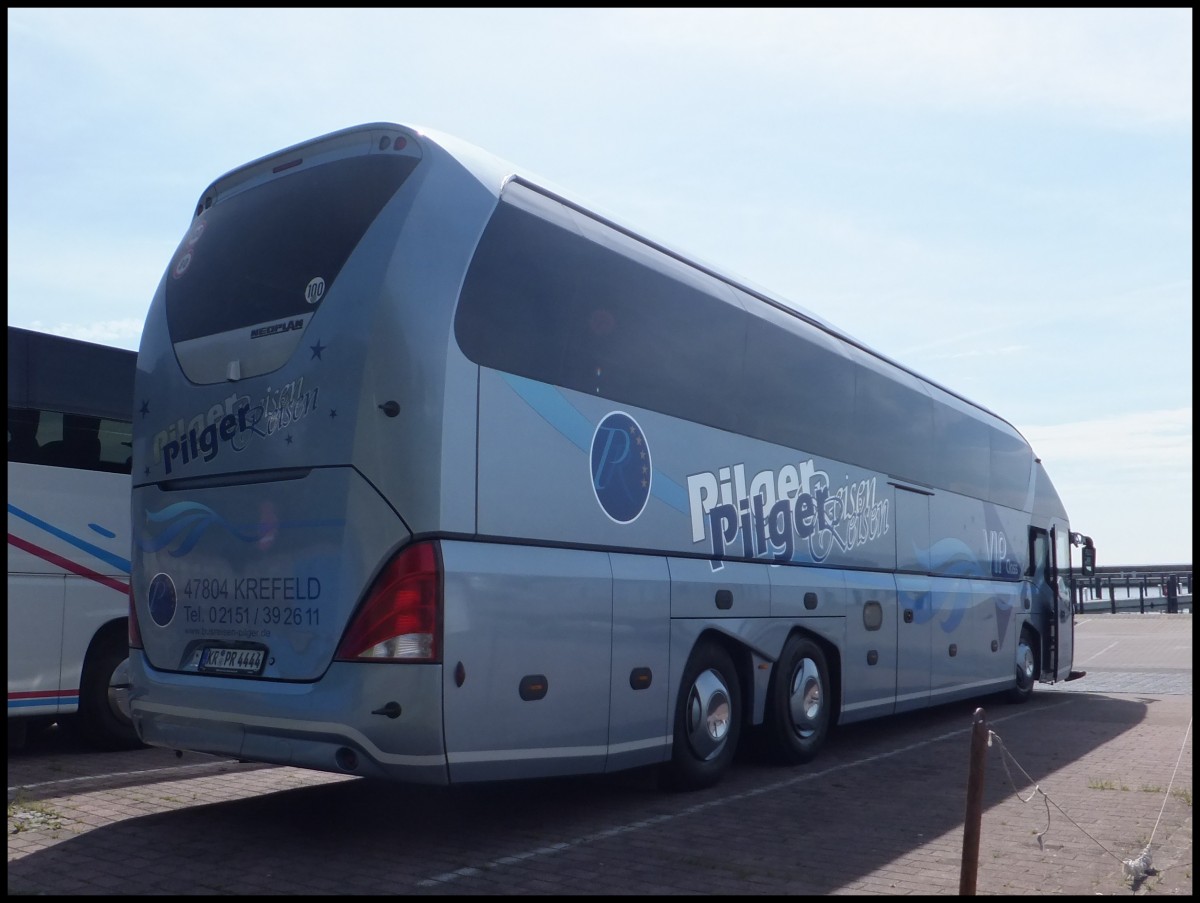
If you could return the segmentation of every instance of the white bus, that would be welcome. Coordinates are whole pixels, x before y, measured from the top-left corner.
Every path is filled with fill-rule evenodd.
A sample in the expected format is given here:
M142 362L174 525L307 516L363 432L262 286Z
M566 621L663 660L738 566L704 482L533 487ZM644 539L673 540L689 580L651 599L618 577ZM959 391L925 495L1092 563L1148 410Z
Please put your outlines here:
M93 744L109 749L139 745L125 708L130 537L129 513L132 397L136 352L8 327L8 717L10 745L22 743L30 728L72 718Z
M333 133L245 164L206 188L152 301L141 340L135 388L130 711L145 743L357 775L442 784L659 766L668 787L707 787L722 777L745 731L760 731L783 762L811 760L835 725L999 691L1025 699L1036 682L1070 679L1073 629L1068 588L1073 540L1061 501L1026 440L1002 418L869 349L823 320L598 215L508 164L444 135L379 122Z

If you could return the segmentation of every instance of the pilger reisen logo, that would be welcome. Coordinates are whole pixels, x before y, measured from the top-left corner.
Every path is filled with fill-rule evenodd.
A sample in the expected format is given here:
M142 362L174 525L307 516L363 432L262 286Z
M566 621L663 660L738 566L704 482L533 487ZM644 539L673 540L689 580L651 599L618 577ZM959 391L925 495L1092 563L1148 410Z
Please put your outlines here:
M616 411L608 414L600 421L592 437L590 459L592 485L598 502L610 519L621 524L631 523L642 513L650 495L652 472L650 452L644 435L639 425L627 413Z
M161 627L165 627L170 624L174 617L177 609L177 595L175 585L169 575L159 572L151 581L148 592L148 607L152 618L155 624Z

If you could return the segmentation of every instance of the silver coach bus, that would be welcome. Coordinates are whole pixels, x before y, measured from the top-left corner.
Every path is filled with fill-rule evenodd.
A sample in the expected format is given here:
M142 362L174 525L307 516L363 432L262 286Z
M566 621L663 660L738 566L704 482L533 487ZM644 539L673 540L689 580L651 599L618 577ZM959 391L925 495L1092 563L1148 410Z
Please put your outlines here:
M747 731L760 731L782 762L811 760L835 725L1001 691L1022 700L1039 681L1071 679L1073 622L1067 589L1073 542L1092 568L1091 540L1071 531L1060 499L1027 442L1003 419L852 340L827 322L598 216L505 163L448 136L377 122L336 132L245 164L207 187L155 294L142 335L135 386L130 710L146 743L337 772L435 784L596 772L659 764L666 786L688 790L717 782Z

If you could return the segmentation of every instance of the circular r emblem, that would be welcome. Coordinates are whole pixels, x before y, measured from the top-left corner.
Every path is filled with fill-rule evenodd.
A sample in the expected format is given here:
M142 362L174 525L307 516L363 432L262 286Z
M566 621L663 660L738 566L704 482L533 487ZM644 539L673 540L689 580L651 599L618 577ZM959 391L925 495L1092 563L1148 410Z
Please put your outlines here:
M643 512L649 498L652 478L652 465L649 448L640 426L626 413L617 411L607 414L597 426L592 439L590 459L592 485L598 502L610 519L621 524L631 523Z

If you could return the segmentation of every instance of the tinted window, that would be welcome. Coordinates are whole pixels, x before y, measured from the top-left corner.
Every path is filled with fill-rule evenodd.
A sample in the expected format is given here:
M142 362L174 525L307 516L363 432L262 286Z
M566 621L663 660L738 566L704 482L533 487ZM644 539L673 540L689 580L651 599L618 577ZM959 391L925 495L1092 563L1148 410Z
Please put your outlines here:
M855 351L853 355L859 362L855 377L853 438L856 451L851 461L887 474L927 484L936 483L931 464L934 419L933 402L920 383L909 374L899 371L864 353Z
M1021 509L1026 503L1029 491L1033 454L1027 443L1014 431L1003 424L993 428L991 435L991 480L989 497L997 503Z
M481 365L646 408L907 479L1020 508L1024 502L1032 457L1027 445L1006 425L995 426L986 413L890 364L611 227L515 183L509 186L483 235L466 277L454 325L462 352Z
M747 376L742 400L748 432L772 442L845 461L857 460L851 434L855 379L854 364L832 337L793 315L749 298L746 306L758 305L749 319Z
M485 231L465 281L456 318L456 336L465 354L482 365L728 429L737 419L736 395L745 347L745 317L726 285L611 229L515 185L510 187Z
M10 326L8 330L8 408L55 411L94 415L121 420L130 419L133 403L133 384L137 353L130 350L106 346Z
M38 464L97 471L131 473L131 425L129 421L94 416L24 408L16 409L9 407L8 412L8 460L12 462Z
M965 406L948 399L938 406L935 415L934 430L935 472L936 484L950 490L979 498L989 498L991 455L991 439L988 425L979 419Z
M137 353L131 351L13 327L8 327L8 460L12 462L44 464L82 469L130 473L133 384Z
M166 278L166 307L171 337L177 343L242 327L311 312L305 289L315 276L324 279L326 293L372 221L414 168L418 159L407 156L364 155L339 160L274 179L215 204L193 220L192 227L174 255Z

